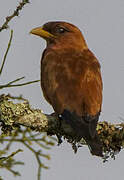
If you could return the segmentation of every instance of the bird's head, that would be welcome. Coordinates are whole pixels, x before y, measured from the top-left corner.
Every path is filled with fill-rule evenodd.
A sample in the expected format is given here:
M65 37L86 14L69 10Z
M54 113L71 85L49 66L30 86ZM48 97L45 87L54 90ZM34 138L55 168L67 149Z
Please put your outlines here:
M77 27L72 24L65 22L61 21L58 21L54 22L49 22L45 24L41 27L39 27L32 29L30 33L41 37L45 39L47 41L47 45L49 48L49 46L55 49L63 49L67 48L83 50L88 48L83 36L81 32Z

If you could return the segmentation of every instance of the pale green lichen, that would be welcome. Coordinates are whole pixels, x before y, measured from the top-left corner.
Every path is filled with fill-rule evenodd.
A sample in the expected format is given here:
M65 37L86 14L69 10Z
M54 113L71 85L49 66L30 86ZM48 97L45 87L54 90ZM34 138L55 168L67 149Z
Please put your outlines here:
M1 103L0 101L0 118L2 122L3 120L6 125L11 125L15 122L16 118L18 118L27 114L31 113L31 110L29 104L26 102L14 104L12 101L9 101L5 99L5 101L4 99Z
M15 125L23 125L27 127L29 127L35 129L35 131L46 132L48 131L53 133L53 132L56 128L58 125L58 121L55 121L55 118L49 115L47 115L43 114L41 110L31 108L28 102L29 101L24 100L20 103L15 103L13 102L11 97L9 96L1 95L0 98L0 119L4 124L6 127L4 127L5 130L7 126L9 126L9 131L11 126L12 129L15 128ZM54 124L53 122L54 120Z

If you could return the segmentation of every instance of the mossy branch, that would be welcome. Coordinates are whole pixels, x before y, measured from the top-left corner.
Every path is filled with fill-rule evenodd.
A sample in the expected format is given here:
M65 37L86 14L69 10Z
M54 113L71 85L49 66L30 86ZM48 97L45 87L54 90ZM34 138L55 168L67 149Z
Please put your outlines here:
M18 125L22 125L28 127L29 127L34 130L40 132L47 132L48 134L60 136L64 136L67 140L67 141L72 143L73 131L70 126L68 126L65 122L61 122L61 128L60 126L60 122L57 117L53 114L49 115L44 114L41 110L31 108L28 101L25 100L20 103L16 103L12 102L12 100L11 96L0 95L0 117L2 124L1 124L3 131L12 130L13 127ZM99 122L97 126L97 131L101 141L103 145L103 151L106 155L105 160L110 157L115 158L115 154L121 150L122 148L123 150L124 142L124 125L123 123L119 124L111 124L107 122ZM86 145L86 142L82 139L79 143L79 144L84 145Z
M20 118L26 115L29 115L33 113L33 109L31 109L29 104L27 100L21 97L16 97L8 95L6 96L1 94L0 99L0 124L2 132L0 136L0 142L2 145L1 147L4 149L0 149L0 168L4 168L10 172L14 175L18 175L19 177L20 173L12 169L14 165L23 165L23 162L19 161L17 161L11 157L16 154L14 153L11 154L12 156L3 157L4 154L5 156L9 150L10 152L10 149L13 143L16 142L20 143L32 152L36 159L38 164L38 168L37 179L40 180L41 174L41 169L43 168L48 169L48 168L42 161L43 158L46 158L48 160L50 159L50 155L43 152L43 149L50 149L55 144L56 140L56 139L49 136L50 137L47 136L43 133L32 132L31 128L26 127L22 127L18 126L22 123ZM14 100L20 100L23 102L15 104L11 101ZM20 119L20 122L18 122L18 119ZM25 125L28 126L28 124Z

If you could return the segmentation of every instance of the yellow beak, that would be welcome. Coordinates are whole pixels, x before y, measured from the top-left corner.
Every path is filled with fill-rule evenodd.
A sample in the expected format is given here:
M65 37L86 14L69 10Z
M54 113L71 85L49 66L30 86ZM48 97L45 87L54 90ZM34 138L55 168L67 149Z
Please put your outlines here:
M56 37L52 34L46 31L41 27L39 27L32 29L30 32L30 33L41 37L45 39L49 39L54 38Z

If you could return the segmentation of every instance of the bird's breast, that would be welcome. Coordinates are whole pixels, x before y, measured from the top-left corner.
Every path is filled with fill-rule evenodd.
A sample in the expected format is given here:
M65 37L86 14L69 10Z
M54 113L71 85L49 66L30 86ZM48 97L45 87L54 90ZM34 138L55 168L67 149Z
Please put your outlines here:
M54 109L58 114L62 113L64 109L66 109L72 112L76 112L77 115L82 116L87 113L93 115L97 114L100 110L101 104L101 95L102 89L100 75L99 70L99 66L96 64L97 60L94 60L94 56L90 56L88 60L85 56L72 52L63 53L57 53L53 51L48 51L43 57L41 63L41 85L43 92L44 95L47 101L52 105Z

